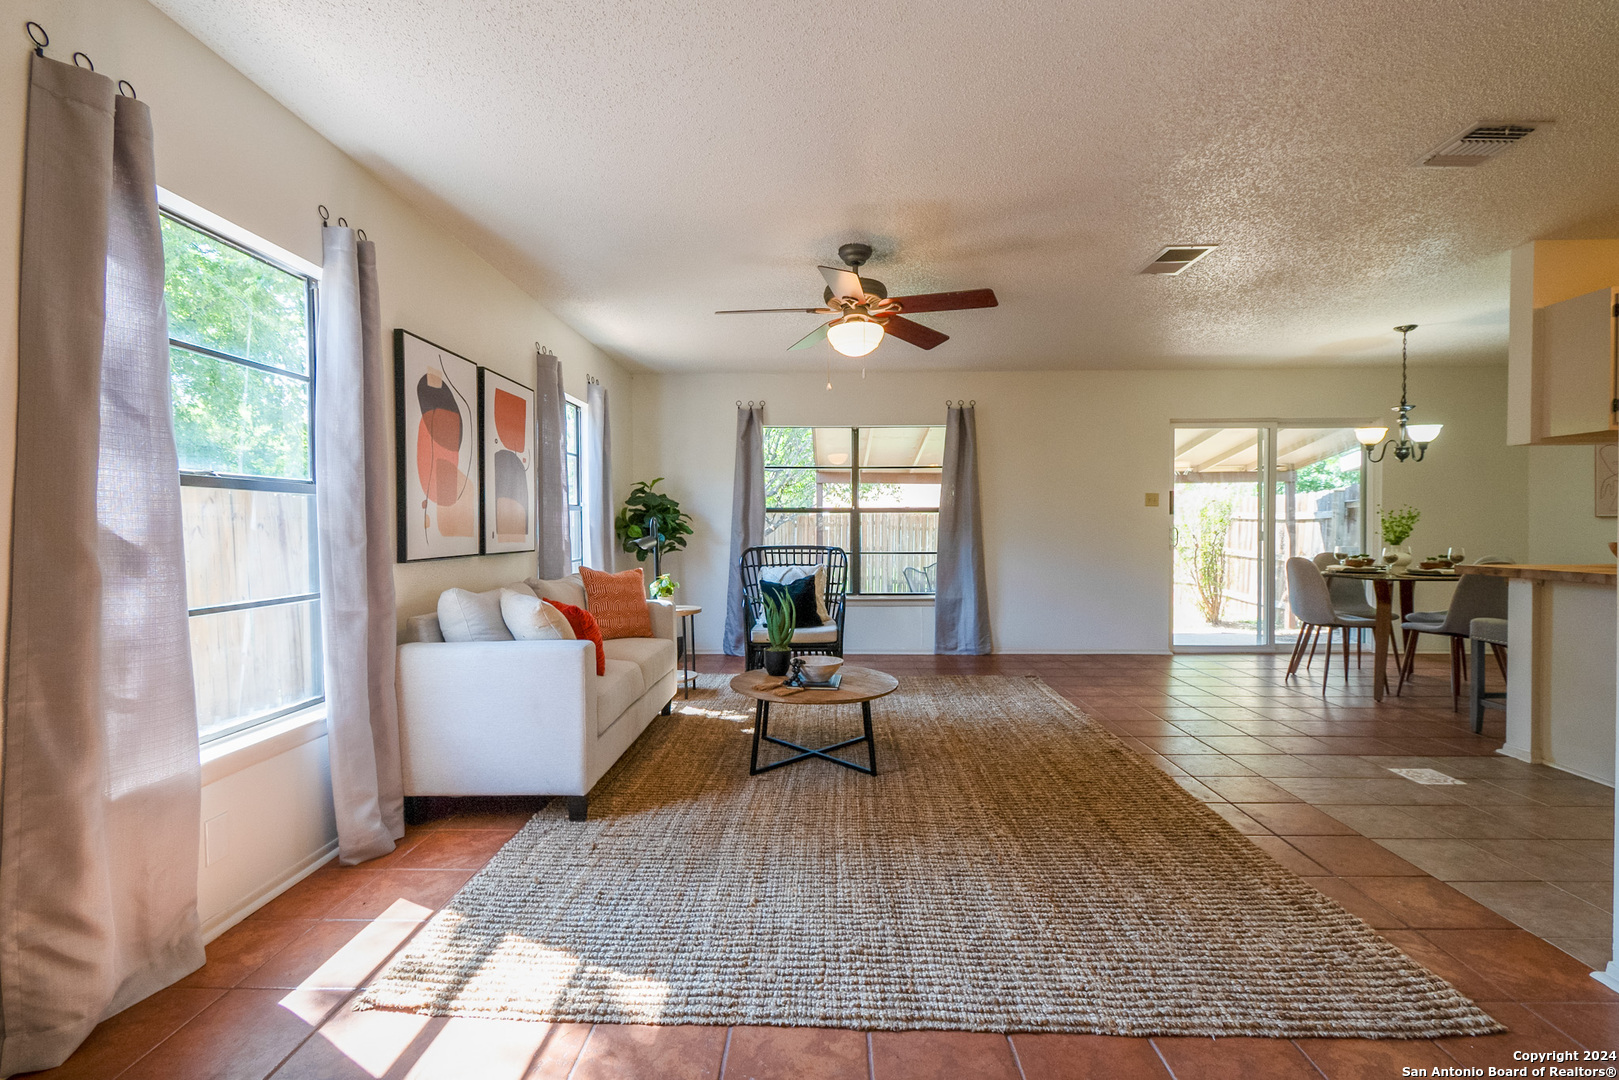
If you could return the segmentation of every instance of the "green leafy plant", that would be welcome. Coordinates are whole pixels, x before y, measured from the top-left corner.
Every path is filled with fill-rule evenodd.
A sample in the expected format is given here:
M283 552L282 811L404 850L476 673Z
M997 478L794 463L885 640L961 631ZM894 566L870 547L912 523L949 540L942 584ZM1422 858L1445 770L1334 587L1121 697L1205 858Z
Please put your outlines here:
M793 603L784 591L765 590L762 597L767 641L767 651L778 652L790 651L796 624L796 613Z
M652 544L641 544L655 535L658 555L686 548L688 536L692 535L691 517L682 511L678 501L654 488L664 479L660 477L648 482L638 482L627 497L615 520L615 532L623 550L636 555L638 561L644 562L652 552Z
M654 599L662 599L671 596L679 587L679 583L672 580L670 574L661 574L650 583L649 596Z
M1196 517L1179 535L1178 552L1193 582L1198 609L1210 626L1218 625L1224 606L1227 570L1226 549L1234 514L1234 504L1230 498L1210 498L1199 506Z
M1392 545L1402 545L1413 531L1421 516L1420 511L1408 505L1397 510L1379 510L1380 531L1385 543Z

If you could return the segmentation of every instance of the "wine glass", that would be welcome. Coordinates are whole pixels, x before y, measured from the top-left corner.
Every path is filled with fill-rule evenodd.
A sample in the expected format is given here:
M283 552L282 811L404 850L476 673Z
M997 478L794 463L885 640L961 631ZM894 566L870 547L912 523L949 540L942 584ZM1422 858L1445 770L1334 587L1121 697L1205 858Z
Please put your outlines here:
M1466 553L1464 547L1460 546L1452 546L1447 549L1446 557L1452 566L1459 565L1465 562Z
M1403 553L1402 549L1397 545L1385 545L1382 550L1381 555L1381 562L1387 567L1393 567Z

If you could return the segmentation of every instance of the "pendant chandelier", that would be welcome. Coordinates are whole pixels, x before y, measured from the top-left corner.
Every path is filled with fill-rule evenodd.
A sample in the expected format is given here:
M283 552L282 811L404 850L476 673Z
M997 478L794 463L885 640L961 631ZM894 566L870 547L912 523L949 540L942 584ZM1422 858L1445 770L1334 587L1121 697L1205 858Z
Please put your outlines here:
M1381 462L1391 450L1398 461L1422 461L1429 444L1440 434L1442 424L1408 424L1409 416L1412 409L1407 400L1407 367L1406 334L1417 328L1414 323L1393 328L1402 334L1402 384L1400 404L1392 410L1398 414L1398 438L1386 438L1388 427L1364 427L1355 429L1356 436L1367 452L1367 459L1374 463Z

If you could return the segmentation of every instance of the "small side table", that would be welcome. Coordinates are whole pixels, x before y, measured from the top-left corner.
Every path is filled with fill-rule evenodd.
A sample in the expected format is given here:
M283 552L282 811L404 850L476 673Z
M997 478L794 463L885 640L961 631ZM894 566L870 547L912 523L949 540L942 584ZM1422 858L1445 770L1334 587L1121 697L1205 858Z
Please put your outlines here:
M689 700L689 692L695 676L695 616L702 612L702 607L695 605L676 605L675 613L681 627L679 638L679 660L682 670L683 696Z

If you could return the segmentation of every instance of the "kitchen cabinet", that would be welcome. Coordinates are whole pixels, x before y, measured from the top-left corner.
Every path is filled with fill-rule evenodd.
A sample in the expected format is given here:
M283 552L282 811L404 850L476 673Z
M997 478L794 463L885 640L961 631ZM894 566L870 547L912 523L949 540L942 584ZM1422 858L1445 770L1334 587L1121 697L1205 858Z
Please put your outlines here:
M1615 294L1619 289L1619 239L1535 241L1512 250L1508 340L1507 445L1547 445L1612 442L1617 436L1613 403L1619 392L1615 379Z
M1615 380L1615 320L1619 315L1619 289L1605 288L1538 309L1535 313L1535 354L1542 409L1543 439L1561 441L1608 441L1614 437L1616 399L1619 395Z

